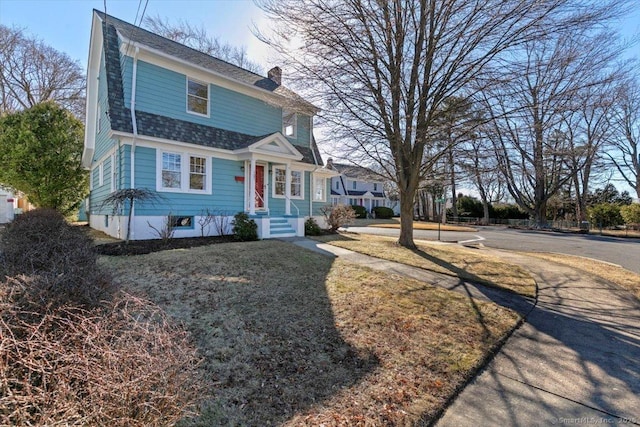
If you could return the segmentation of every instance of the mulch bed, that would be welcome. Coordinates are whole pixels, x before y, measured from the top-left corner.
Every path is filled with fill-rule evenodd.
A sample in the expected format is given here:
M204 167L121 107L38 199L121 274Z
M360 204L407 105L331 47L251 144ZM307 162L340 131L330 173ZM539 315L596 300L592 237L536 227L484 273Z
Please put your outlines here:
M166 240L157 239L149 240L132 240L127 243L123 242L119 242L100 244L95 247L97 253L101 255L116 256L139 255L160 251L174 249L181 249L216 244L233 242L237 241L232 234L228 236L194 237L190 238L177 238Z

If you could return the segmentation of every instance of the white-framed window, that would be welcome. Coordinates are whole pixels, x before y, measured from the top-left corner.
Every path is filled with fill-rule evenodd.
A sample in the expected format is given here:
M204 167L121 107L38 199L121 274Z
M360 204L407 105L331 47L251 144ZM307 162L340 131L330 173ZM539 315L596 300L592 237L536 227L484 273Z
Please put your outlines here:
M352 189L355 190L356 190L357 184L357 182L356 181L352 181Z
M284 136L291 138L297 138L297 114L294 112L283 110L283 116L282 120L283 126L283 132Z
M326 178L314 176L313 183L313 202L326 202Z
M339 190L339 181L336 181L336 190Z
M209 117L209 85L205 83L187 77L187 112Z
M98 179L99 180L98 185L100 187L104 185L104 162L105 161L101 162L99 166Z
M182 158L181 154L175 153L162 152L162 172L161 187L164 189L181 189L182 185L182 181L181 162Z
M278 198L282 198L286 196L286 169L282 167L277 167L273 166L273 197ZM304 199L304 171L298 170L290 170L291 178L290 187L291 199Z
M378 185L379 184L375 183L373 185L373 191L377 191L378 187Z
M206 158L200 157L190 156L189 183L189 189L194 190L206 190Z
M165 151L158 150L156 162L157 172L157 178L156 187L157 191L172 192L185 192L192 193L211 194L211 158L203 156L186 153Z
M117 175L116 156L115 153L111 155L111 176L110 189L111 193L116 191Z
M274 191L274 197L279 196L285 196L286 182L286 170L282 168L274 168L274 185L273 183Z
M291 175L291 197L296 198L303 199L303 181L304 171L299 171L293 170L290 171Z

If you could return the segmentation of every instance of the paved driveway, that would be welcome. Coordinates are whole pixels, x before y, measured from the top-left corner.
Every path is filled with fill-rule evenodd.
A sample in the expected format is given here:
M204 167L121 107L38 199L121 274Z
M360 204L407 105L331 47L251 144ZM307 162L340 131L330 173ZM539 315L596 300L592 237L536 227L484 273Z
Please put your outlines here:
M582 235L526 230L518 230L499 227L482 227L477 233L469 232L455 232L441 231L441 237L442 241L477 241L488 247L500 249L523 251L548 252L555 252L592 258L617 264L637 273L640 273L640 240L636 239L615 238L589 235ZM371 227L346 227L348 231L391 236L398 236L400 230ZM414 238L432 240L437 238L437 231L414 230Z

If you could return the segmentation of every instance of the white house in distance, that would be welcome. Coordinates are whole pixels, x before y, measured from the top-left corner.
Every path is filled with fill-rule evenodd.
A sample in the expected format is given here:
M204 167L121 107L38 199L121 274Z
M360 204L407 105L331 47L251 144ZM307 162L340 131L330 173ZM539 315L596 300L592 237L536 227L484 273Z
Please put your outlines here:
M369 169L364 167L346 164L334 163L332 158L328 158L326 167L339 173L339 175L331 178L331 200L332 204L339 204L364 206L370 213L373 208L379 206L392 207L392 203L387 197L384 190L384 182L381 177Z
M13 193L0 187L0 224L4 224L9 222L14 219L14 213L18 206L17 203L17 197L15 197Z

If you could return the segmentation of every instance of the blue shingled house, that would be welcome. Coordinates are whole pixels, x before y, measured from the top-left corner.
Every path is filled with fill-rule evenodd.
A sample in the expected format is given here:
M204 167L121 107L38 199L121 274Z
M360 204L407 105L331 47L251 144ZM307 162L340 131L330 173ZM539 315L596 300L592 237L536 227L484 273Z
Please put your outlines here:
M264 77L205 54L98 11L94 10L88 68L86 130L83 165L90 170L91 182L89 202L90 226L122 239L126 234L128 211L115 212L101 201L118 189L145 188L161 194L160 202L135 204L130 234L132 239L146 239L158 237L152 226L159 229L169 221L175 228L175 237L199 236L201 232L199 225L207 210L230 217L239 212L246 212L258 222L260 238L304 235L304 220L311 216L321 219L320 208L330 203L330 181L336 172L324 167L313 136L313 119L318 109L281 85L281 70L276 66ZM206 235L218 234L213 227L208 227Z

